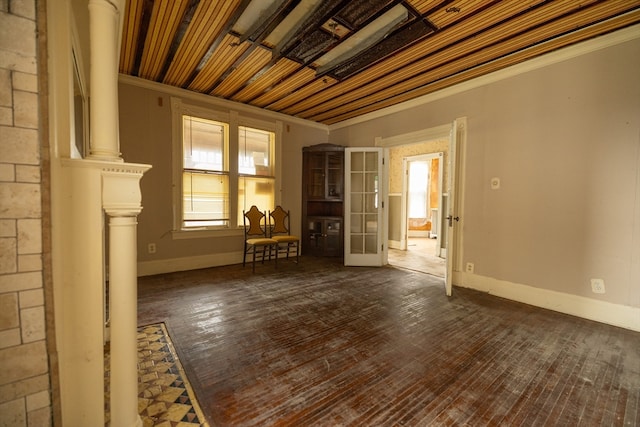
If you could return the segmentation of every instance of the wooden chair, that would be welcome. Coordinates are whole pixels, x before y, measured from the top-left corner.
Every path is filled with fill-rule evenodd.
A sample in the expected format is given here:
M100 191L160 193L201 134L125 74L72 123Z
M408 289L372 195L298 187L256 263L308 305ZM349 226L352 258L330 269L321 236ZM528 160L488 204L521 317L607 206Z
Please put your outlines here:
M286 258L289 259L290 252L295 248L296 260L297 264L299 260L299 251L300 237L290 234L290 212L284 210L281 206L277 206L274 210L269 212L269 223L270 237L277 242L276 251L286 253Z
M275 249L275 263L277 267L278 249L278 242L274 239L267 237L267 217L266 213L262 212L254 205L247 211L243 211L243 219L245 234L245 238L243 260L243 268L246 263L246 255L252 250L252 272L255 272L256 253L261 249L261 254L260 259L263 264L267 255L266 252L268 248L268 259L271 260L271 255L272 249Z

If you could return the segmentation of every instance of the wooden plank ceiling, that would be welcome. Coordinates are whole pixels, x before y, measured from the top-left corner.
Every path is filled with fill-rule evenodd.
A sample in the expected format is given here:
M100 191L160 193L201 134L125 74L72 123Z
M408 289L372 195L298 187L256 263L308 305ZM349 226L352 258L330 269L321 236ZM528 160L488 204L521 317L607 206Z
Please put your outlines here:
M640 23L640 0L447 0L252 0L170 0L129 0L127 4L120 61L120 72L126 74L326 124L332 124L424 95L572 44ZM387 23L378 30L372 30L379 22Z

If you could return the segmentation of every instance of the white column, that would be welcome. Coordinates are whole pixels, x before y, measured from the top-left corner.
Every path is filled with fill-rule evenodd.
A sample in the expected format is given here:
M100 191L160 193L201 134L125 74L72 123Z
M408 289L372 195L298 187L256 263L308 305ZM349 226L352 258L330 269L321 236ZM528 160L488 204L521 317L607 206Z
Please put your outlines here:
M125 0L89 0L90 63L90 138L89 159L103 164L102 175L102 206L109 218L109 303L110 333L110 425L121 427L142 427L142 422L138 414L137 336L137 216L141 210L141 194L139 181L149 166L123 163L119 147L118 110L118 56L121 27L120 20Z
M110 356L110 425L121 427L139 427L143 425L138 413L137 335L137 216L141 210L141 195L139 181L149 166L123 163L104 168L102 173L103 191L103 206L109 218L109 282Z
M112 426L141 426L142 422L138 413L137 338L137 311L136 238L137 216L111 216L112 212L106 211L110 215L109 224L110 248L109 253L109 270L110 320L111 336L110 349L111 353L110 364L110 403L111 413L110 418Z
M122 7L119 1L97 0L89 0L90 42L90 124L90 142L89 157L102 160L121 160L119 148L118 115L118 54L119 50L120 12L117 7Z

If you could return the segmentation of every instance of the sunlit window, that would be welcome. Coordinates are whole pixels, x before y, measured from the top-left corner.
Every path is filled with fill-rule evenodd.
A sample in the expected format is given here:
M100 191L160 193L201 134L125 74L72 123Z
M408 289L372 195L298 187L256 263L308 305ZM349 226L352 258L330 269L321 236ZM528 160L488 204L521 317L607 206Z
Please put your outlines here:
M416 162L409 162L409 218L427 218L428 206L428 192L429 166L427 162Z
M225 154L228 148L228 124L186 115L182 116L183 166L183 227L222 226L228 225L229 219L229 172Z
M243 126L239 126L239 141L238 164L240 175L238 193L238 223L242 225L244 211L248 210L253 204L262 210L267 210L274 206L275 186L272 157L275 138L274 132Z
M277 124L264 121L242 118L236 113L222 113L199 107L185 105L175 97L172 101L176 162L176 167L181 167L174 176L174 204L174 225L177 230L229 229L243 225L243 212L255 204L261 211L272 210L275 202L275 152ZM233 157L238 159L237 167L231 166Z

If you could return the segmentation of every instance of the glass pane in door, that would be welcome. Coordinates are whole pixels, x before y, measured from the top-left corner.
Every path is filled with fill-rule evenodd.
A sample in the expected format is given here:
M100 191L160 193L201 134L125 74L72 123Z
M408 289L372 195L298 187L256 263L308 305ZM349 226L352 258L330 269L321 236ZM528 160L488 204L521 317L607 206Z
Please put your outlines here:
M327 163L327 199L337 198L338 199L342 197L342 190L343 164L344 160L342 155L334 154L328 154Z
M355 152L351 155L350 188L351 193L350 216L351 222L350 254L374 254L378 252L378 211L379 207L378 170L378 152Z

